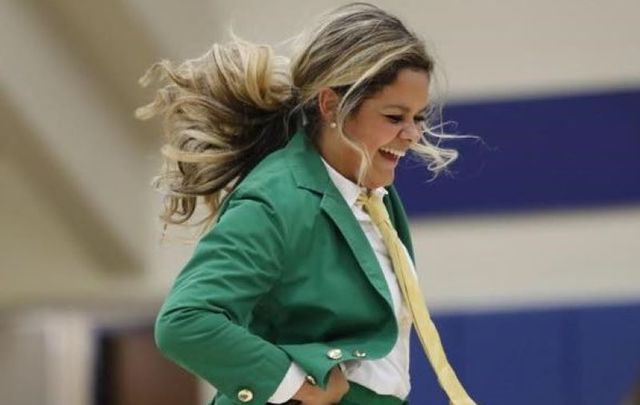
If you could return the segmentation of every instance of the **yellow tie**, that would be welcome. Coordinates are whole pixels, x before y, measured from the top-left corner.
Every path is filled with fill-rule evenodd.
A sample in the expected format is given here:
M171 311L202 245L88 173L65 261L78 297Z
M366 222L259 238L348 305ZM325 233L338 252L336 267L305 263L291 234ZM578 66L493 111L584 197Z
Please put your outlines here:
M410 264L407 256L403 249L403 245L391 223L386 209L380 197L373 194L368 195L363 192L358 198L358 202L369 215L382 234L384 242L386 246L403 296L406 304L410 310L416 331L441 387L446 392L451 405L477 405L466 392L449 363L447 359L437 330L430 316L416 278L410 268Z

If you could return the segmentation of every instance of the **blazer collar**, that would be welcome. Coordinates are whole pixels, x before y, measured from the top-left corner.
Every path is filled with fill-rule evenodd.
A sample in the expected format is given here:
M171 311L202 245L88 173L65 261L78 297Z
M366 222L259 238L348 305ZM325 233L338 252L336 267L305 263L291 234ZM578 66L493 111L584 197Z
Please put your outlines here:
M303 130L298 130L294 135L286 147L286 158L293 174L294 179L298 187L305 188L320 193L324 194L328 193L335 197L340 195L333 185L328 175L327 171L317 150L308 136Z
M352 210L358 199L361 193L366 192L365 188L358 185L347 178L340 173L325 161L324 158L321 158L331 180ZM389 192L383 187L379 187L370 191L378 196L382 200Z

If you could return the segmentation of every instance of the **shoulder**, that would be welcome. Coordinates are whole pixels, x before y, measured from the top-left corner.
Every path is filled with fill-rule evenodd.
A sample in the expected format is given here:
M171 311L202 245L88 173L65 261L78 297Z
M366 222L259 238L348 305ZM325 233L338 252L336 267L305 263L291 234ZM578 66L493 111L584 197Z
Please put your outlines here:
M273 215L282 218L292 218L313 207L314 201L319 199L308 190L298 186L294 172L298 168L294 166L288 157L286 148L273 152L260 162L235 188L226 199L219 215L224 215L224 207L231 203L236 203L246 200L251 200L260 204Z
M258 197L268 202L276 203L296 196L297 186L293 174L292 169L288 163L285 150L281 149L270 154L264 159L238 184L230 197L235 198Z

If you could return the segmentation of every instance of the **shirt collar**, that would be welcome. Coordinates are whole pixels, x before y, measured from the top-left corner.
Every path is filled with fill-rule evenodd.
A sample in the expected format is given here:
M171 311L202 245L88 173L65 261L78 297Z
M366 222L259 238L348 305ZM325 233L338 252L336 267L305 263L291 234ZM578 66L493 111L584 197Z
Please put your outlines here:
M330 165L328 163L324 158L321 158L326 168L330 178L350 208L354 206L361 192L366 192L365 188L358 185L345 177ZM382 199L388 192L384 187L380 187L371 191Z

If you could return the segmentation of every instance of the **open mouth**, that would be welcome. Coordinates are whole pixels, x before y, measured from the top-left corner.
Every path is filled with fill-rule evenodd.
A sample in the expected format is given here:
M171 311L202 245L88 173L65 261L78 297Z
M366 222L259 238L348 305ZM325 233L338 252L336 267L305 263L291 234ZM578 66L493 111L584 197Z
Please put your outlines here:
M379 151L382 156L386 159L391 161L396 162L402 157L404 156L406 152L402 151L398 151L393 149L387 148L380 148Z

